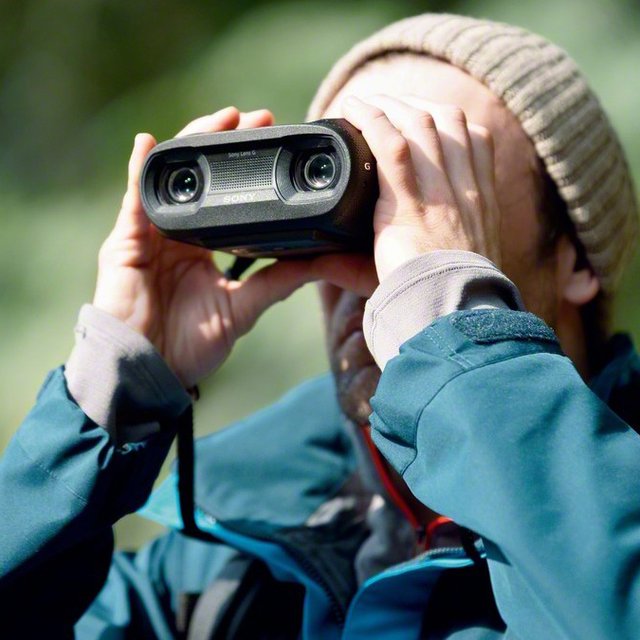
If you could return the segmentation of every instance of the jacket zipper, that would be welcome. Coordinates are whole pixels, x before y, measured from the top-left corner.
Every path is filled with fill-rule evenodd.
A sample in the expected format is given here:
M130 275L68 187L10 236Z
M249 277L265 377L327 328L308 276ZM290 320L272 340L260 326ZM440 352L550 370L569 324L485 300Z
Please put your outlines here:
M458 556L460 559L465 558L469 559L464 549L465 548L452 546L450 547L441 547L423 552L411 559L388 568L394 570L410 567L417 564L426 559L436 559L441 556L445 557L453 555Z
M308 560L304 554L295 548L277 541L277 544L284 547L305 572L322 590L329 601L332 613L340 628L343 628L346 620L346 612L331 588L313 564Z

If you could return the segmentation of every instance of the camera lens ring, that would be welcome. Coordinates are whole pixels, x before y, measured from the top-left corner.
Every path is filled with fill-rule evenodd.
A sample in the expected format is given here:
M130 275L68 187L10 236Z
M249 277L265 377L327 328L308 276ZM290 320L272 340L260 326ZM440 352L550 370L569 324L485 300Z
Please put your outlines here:
M166 190L168 198L173 202L177 204L185 204L194 201L198 196L200 192L201 182L199 174L194 168L182 166L171 171L168 175L166 185Z
M303 167L302 176L306 187L314 191L320 191L329 188L335 181L337 173L336 163L332 155L325 152L320 152L309 156L304 163Z

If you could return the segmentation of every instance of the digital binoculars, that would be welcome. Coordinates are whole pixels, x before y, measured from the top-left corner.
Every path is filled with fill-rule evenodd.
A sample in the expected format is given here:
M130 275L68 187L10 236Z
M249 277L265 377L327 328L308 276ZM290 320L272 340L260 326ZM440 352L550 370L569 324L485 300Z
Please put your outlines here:
M140 186L143 205L150 220L165 237L203 247L229 252L242 258L283 257L337 251L371 251L373 235L372 216L378 194L378 186L375 159L359 131L344 119L327 119L309 123L190 135L160 143L148 154L142 172Z

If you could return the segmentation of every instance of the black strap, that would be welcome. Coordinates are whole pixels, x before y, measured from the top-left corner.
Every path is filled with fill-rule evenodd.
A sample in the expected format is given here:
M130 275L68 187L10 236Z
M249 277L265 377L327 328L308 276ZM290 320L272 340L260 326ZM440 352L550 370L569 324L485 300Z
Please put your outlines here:
M224 273L225 277L229 280L239 280L243 273L255 262L255 258L243 257L236 257L233 264Z
M188 536L207 541L222 543L219 538L207 532L201 531L195 521L194 474L195 459L194 452L193 417L193 408L190 404L186 411L180 416L177 437L177 457L179 504L183 525L183 532Z
M239 554L230 560L207 591L203 595L184 594L179 608L176 624L179 637L189 640L293 640L298 638L301 626L304 594L304 588L298 584L277 582L273 577L264 562L244 554ZM210 542L225 544L217 536L201 530L195 522L193 409L191 405L180 417L177 436L179 505L183 524L183 533L191 537Z

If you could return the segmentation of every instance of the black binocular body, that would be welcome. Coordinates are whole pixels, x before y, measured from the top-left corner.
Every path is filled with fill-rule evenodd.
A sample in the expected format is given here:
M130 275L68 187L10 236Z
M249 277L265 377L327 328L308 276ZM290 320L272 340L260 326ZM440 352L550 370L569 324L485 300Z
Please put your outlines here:
M143 205L150 220L166 237L248 258L293 256L336 251L371 251L373 233L372 216L378 194L375 159L359 131L343 119L328 119L305 124L286 125L185 136L158 144L147 157L141 176L140 186Z

